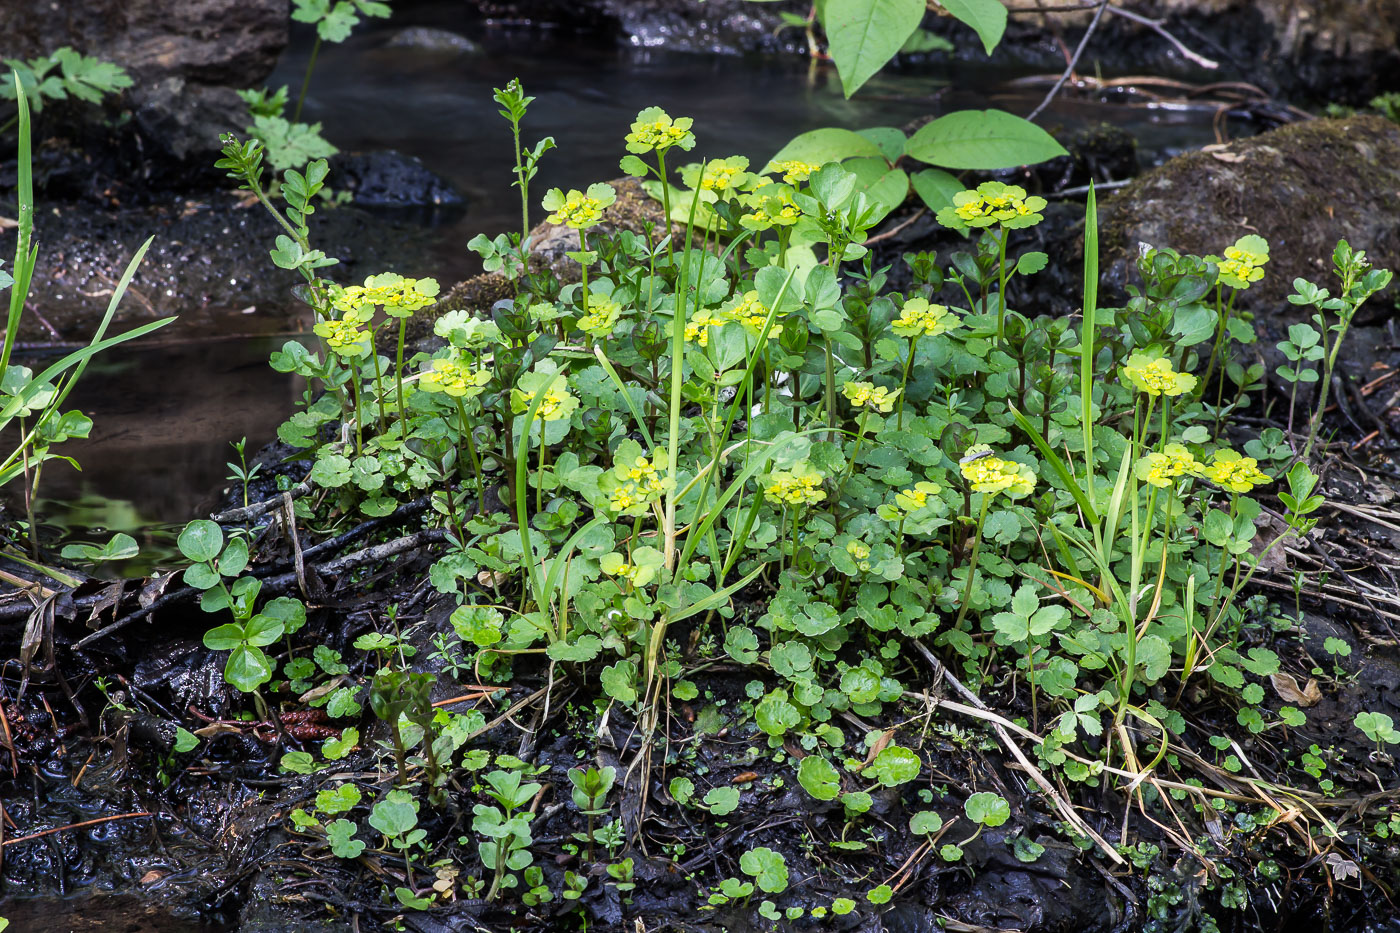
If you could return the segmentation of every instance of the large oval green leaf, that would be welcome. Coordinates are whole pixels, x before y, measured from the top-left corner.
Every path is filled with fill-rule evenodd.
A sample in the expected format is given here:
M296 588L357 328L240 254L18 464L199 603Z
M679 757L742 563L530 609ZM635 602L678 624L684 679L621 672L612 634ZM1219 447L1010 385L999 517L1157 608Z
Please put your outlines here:
M1024 119L1000 110L961 111L946 115L928 123L911 137L905 149L907 155L922 162L955 169L993 170L1037 163L1069 154L1056 140L1041 128Z
M826 0L823 25L827 34L830 54L837 67L845 94L848 98L896 54L921 23L925 7L924 0Z
M953 16L969 26L977 33L983 44L985 52L990 55L999 43L1005 30L1007 19L1007 10L999 0L939 0L940 4Z
M840 128L824 128L806 132L792 139L774 156L772 161L796 160L820 165L853 157L879 157L882 153L877 143L854 131Z
M943 208L954 206L953 196L963 190L965 186L953 175L938 169L924 169L912 175L910 180L914 190L929 209L935 214Z

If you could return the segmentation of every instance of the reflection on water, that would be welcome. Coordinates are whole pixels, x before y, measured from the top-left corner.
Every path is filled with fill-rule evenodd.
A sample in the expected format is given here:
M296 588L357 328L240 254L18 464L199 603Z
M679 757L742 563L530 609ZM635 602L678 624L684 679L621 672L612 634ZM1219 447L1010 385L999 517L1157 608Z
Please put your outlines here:
M160 556L173 553L173 533L198 512L208 512L228 473L226 462L237 458L228 442L247 435L250 454L274 437L276 426L294 410L302 390L300 380L271 370L267 357L287 339L263 336L117 350L98 357L89 367L66 405L87 412L95 421L91 438L63 444L59 451L78 460L81 472L58 460L45 465L37 517L67 541L71 532L106 541L111 532L124 531L142 543L142 568Z

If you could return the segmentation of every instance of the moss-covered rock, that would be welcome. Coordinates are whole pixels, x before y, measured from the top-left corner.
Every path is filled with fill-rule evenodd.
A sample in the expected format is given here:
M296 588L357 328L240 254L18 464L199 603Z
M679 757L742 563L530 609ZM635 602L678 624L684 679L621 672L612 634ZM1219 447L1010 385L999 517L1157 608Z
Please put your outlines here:
M1247 139L1174 158L1100 203L1101 266L1106 284L1120 290L1136 280L1135 261L1140 244L1171 247L1181 252L1218 255L1243 234L1260 234L1272 244L1265 279L1241 295L1241 305L1259 310L1287 311L1293 280L1299 276L1333 289L1330 257L1337 240L1345 237L1355 248L1364 249L1375 266L1400 270L1400 126L1375 116L1302 122ZM1382 294L1367 306L1372 315L1392 305L1390 297Z

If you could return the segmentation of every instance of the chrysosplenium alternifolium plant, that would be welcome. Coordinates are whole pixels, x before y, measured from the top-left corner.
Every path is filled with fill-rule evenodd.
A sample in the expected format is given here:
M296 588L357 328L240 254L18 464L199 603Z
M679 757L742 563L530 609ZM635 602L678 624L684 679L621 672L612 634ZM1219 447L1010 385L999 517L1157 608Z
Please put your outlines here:
M1109 774L1135 795L1155 768L1189 769L1165 749L1194 741L1172 700L1189 684L1239 706L1242 726L1256 732L1297 721L1300 710L1263 711L1259 681L1280 669L1277 654L1258 643L1257 604L1241 594L1282 539L1310 529L1316 478L1287 444L1248 440L1240 452L1218 426L1260 394L1258 375L1234 360L1232 345L1255 340L1233 297L1265 274L1268 246L1247 236L1217 260L1149 250L1139 262L1144 281L1126 309L1097 308L1093 199L1088 214L1089 281L1082 318L1031 318L1019 307L1019 281L1046 266L1044 254L1017 251L1017 232L1040 222L1043 199L994 181L959 193L936 216L970 238L945 267L931 254L906 254L912 284L896 292L864 240L886 212L841 162L719 160L667 166L697 143L691 122L650 107L631 125L621 166L663 201L663 223L623 230L610 223L619 192L604 182L543 196L549 221L578 231L577 282L532 266L528 230L471 243L510 294L480 313L432 308L437 283L387 274L344 288L320 276L332 261L310 248L306 221L325 167L286 174L287 228L273 259L302 273L317 307L319 351L290 342L272 362L311 381L305 407L281 428L280 439L304 452L313 493L298 500L298 516L383 515L424 494L447 534L429 574L435 590L459 602L437 656L491 683L540 662L563 667L607 704L632 708L648 737L687 666L723 655L754 672L745 714L771 748L803 747L800 783L821 800L840 800L852 826L871 805L871 790L912 783L925 769L919 753L891 742L868 755L841 731L842 714L875 718L927 679L930 655L981 688L991 677L1030 688L1019 702L1038 735L1038 764L1073 782ZM404 746L418 742L433 785L487 760L467 746L481 723L435 713L389 676L413 647L379 633L355 643L376 658L375 712L394 723L400 775L410 770ZM490 777L496 803L477 806L482 886L494 898L518 883L541 898L521 780L528 767L511 759ZM1329 334L1330 360L1356 307L1385 282L1357 253L1338 247L1344 299L1299 287ZM517 139L516 182L526 193L544 144L529 157L518 136L528 99L516 83L498 94ZM272 632L237 582L212 604L236 606L245 656ZM737 788L713 788L700 799L688 778L670 788L676 804L723 816L740 804ZM224 165L262 197L258 151L230 140ZM339 657L304 658L293 649L282 676L299 683L338 669ZM409 352L404 321L430 314L436 348ZM1274 529L1260 538L1261 494L1287 487ZM966 814L986 827L1004 820L1002 805L982 794ZM363 682L339 687L336 715L357 714ZM752 858L744 871L777 888L778 862ZM207 548L210 587L238 572ZM728 878L713 897L746 898L753 884ZM397 331L393 359L379 353L378 329Z

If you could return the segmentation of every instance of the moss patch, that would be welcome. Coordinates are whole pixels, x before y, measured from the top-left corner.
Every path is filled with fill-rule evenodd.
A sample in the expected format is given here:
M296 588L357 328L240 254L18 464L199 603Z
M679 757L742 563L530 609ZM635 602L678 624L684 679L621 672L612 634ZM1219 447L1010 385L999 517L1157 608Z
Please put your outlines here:
M1144 175L1103 204L1100 221L1103 267L1107 283L1118 288L1136 280L1135 260L1139 243L1171 247L1183 252L1218 255L1239 237L1254 232L1271 242L1271 258L1265 279L1241 295L1241 305L1258 310L1293 308L1285 302L1298 276L1332 288L1330 257L1337 240L1344 237L1380 267L1400 268L1400 126L1371 115L1343 119L1310 121L1176 158ZM1391 302L1385 296L1371 301L1371 309L1385 308Z

